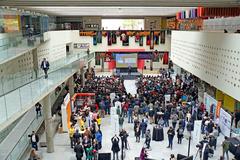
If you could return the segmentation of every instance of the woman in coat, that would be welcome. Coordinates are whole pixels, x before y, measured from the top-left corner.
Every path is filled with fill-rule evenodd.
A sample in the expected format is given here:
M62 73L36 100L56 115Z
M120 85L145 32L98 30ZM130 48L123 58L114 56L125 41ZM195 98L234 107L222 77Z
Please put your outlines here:
M114 138L113 136L111 140L112 144L112 148L111 149L113 153L113 160L115 160L115 155L117 160L119 159L118 156L118 152L120 151L119 142L120 139L115 135Z

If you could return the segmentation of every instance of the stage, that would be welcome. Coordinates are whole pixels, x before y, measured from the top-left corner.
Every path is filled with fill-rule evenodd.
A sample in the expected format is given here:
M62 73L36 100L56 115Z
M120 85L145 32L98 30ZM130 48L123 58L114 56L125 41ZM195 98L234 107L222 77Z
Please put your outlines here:
M130 70L127 68L116 68L114 72L113 72L115 76L121 77L125 79L126 80L131 80L135 79L140 76L143 75L139 72L138 72L137 68L131 68L131 70Z

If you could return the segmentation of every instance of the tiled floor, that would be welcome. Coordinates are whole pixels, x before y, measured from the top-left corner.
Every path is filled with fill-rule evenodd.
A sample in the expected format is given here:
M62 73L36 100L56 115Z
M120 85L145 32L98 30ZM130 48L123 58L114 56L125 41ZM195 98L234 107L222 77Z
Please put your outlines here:
M167 128L164 128L164 141L158 142L155 141L151 141L151 150L147 152L149 153L149 158L151 158L157 160L168 160L170 156L172 153L176 155L179 153L180 154L187 155L188 151L188 141L187 139L183 139L183 143L181 144L177 144L177 138L175 137L174 139L173 150L166 148L168 144L166 131L167 133ZM46 153L46 148L41 148L40 151L42 153L43 157L44 160L76 160L74 151L70 147L70 141L67 133L63 133L65 134L56 134L55 139L54 137L55 148L55 152L53 153ZM134 160L134 157L139 156L144 143L144 138L143 140L142 138L140 143L136 143L135 140L133 128L133 124L129 124L127 123L127 119L125 119L124 126L124 127L127 131L129 134L128 143L129 141L130 150L126 150L126 156L125 160ZM111 137L113 136L109 126L110 122L110 117L108 117L103 119L103 122L101 128L102 128L103 136L103 147L100 151L100 153L104 153L111 152ZM209 160L218 160L222 152L221 149L221 144L223 137L224 136L220 136L218 139L217 151L216 149L214 156ZM196 144L192 143L191 141L191 146L190 153L195 156L197 152ZM149 125L148 127L152 132L152 129L153 125ZM199 160L199 153L196 159L197 160ZM231 157L233 157L232 154Z
M176 154L174 155L180 154L187 155L188 151L188 140L184 137L182 144L177 144L177 138L175 135L174 139L173 150L166 148L168 144L167 135L167 129L169 128L164 128L164 141L159 142L153 141L151 143L151 150L148 151L150 158L157 160L168 160L171 154ZM40 151L42 154L44 160L76 160L74 151L70 147L70 141L67 133L62 134L58 134L54 137L55 149L55 153L46 153L46 148L41 148ZM127 119L125 117L124 127L129 134L128 140L130 148L129 150L126 150L126 155L125 160L134 160L134 157L138 157L142 148L144 144L144 139L141 139L141 143L136 143L135 140L133 128L133 124L127 123ZM113 132L111 130L112 127L108 124L111 124L111 118L108 116L102 120L102 125L101 127L103 135L103 147L100 151L100 153L111 153L111 137L113 136ZM218 160L222 154L222 150L221 143L223 139L222 134L218 139L217 149L214 155L210 160ZM132 86L134 82L125 82L126 90L131 93L136 93L136 87ZM196 143L191 140L190 154L195 156L197 153ZM148 127L152 132L153 128L153 125L148 125ZM199 160L199 153L195 160ZM102 75L99 72L98 75ZM231 154L230 157L234 157ZM120 153L119 156L120 159Z

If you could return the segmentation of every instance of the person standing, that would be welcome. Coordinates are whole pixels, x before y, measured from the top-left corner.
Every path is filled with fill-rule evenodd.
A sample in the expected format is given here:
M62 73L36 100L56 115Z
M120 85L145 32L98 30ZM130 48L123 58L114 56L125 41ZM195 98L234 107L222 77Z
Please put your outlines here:
M229 156L228 151L229 151L230 143L227 136L226 135L222 144L223 150L223 160L225 156L226 153L227 159L228 160L229 160Z
M74 148L74 153L75 151L77 160L82 160L83 155L84 151L84 150L81 144L80 145L80 141L78 141Z
M151 138L151 134L150 129L148 129L145 136L146 136L145 141L145 143L147 147L148 150L150 147Z
M169 144L167 148L171 148L172 150L173 141L174 135L175 137L175 132L173 128L174 127L170 127L168 131L167 130Z
M95 133L95 135L97 142L98 147L97 147L99 151L102 147L102 133L100 129Z
M134 127L135 135L136 139L136 143L137 141L139 144L140 140L140 133L141 135L140 129L140 125L138 122Z
M71 148L73 148L74 144L74 137L73 137L75 130L72 124L69 129L69 135Z
M113 136L111 140L112 144L112 148L111 149L113 153L113 160L115 160L115 155L117 160L120 159L118 157L118 153L120 150L119 143L119 139L115 134L114 138Z
M182 141L184 130L182 127L179 127L177 130L177 131L178 144L181 144L182 142Z
M41 63L41 68L44 72L45 76L45 79L49 77L48 76L47 71L49 70L49 66L50 66L48 61L47 61L45 57Z
M178 116L175 112L172 116L172 125L174 130L175 130L178 118Z
M122 130L123 128L124 118L122 114L121 114L119 118L119 130Z
M143 118L142 121L140 125L141 132L142 136L142 138L144 138L147 128L147 124L144 120Z
M38 150L38 144L37 143L39 142L39 138L37 134L36 134L33 130L31 135L28 135L28 138L29 136L31 141L32 147L33 148L37 150Z
M73 139L74 147L79 140L80 142L81 135L82 134L80 134L78 129L76 129L76 131L73 135Z
M42 106L39 102L35 104L36 116L37 120L38 118L38 117L42 116L41 111Z

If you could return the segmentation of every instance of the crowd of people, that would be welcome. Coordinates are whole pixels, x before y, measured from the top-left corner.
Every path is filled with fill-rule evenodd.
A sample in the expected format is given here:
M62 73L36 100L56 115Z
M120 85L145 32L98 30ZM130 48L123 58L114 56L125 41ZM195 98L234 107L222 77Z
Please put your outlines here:
M198 103L198 89L195 83L195 77L191 75L187 75L183 76L177 75L173 78L167 70L161 70L161 73L157 76L142 76L137 79L137 94L135 95L127 94L123 84L124 79L115 76L107 77L94 77L87 79L84 87L79 87L76 91L86 93L95 93L96 97L95 106L87 112L86 117L90 112L92 115L96 114L97 119L91 118L86 119L91 119L93 126L89 124L83 127L88 133L88 131L93 135L101 129L95 127L98 126L98 118L103 118L106 114L110 114L110 109L113 105L117 108L116 112L119 116L119 122L120 132L119 136L115 135L112 139L112 150L114 155L114 159L118 159L119 145L119 139L123 140L123 145L125 149L128 149L128 144L127 140L128 134L123 125L126 117L128 123L133 123L133 128L137 143L139 143L140 139L144 139L145 144L140 155L145 154L145 156L139 156L147 158L147 149L150 149L151 137L151 124L160 128L167 128L167 132L169 145L166 147L171 149L174 147L173 140L176 134L178 140L177 143L181 144L185 133L190 135L194 128L194 120L202 120L201 131L204 136L197 146L199 148L200 156L203 160L206 160L214 154L214 150L216 150L217 139L219 135L220 129L217 121L212 113L208 113L203 103ZM87 136L90 141L89 143L93 143L95 137ZM229 146L227 145L223 145L224 150L229 150ZM228 155L228 151L225 151L224 154ZM78 139L74 140L76 145ZM73 133L71 137L75 137ZM227 136L226 138L226 144L227 144Z

